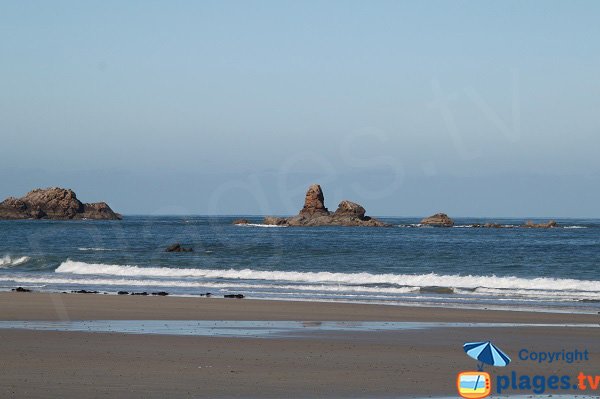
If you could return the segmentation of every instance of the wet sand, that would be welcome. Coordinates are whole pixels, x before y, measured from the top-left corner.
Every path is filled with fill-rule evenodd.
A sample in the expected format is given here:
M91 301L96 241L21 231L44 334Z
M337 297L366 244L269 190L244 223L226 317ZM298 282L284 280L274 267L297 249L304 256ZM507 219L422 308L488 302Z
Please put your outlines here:
M294 320L351 321L416 321L461 322L469 321L486 322L539 323L596 323L600 321L600 314L583 314L497 311L489 310L473 310L444 308L320 302L281 301L192 297L125 296L93 294L61 294L0 292L0 320L83 320L102 319L121 320L126 319L149 320Z
M508 369L490 368L492 376L512 372L547 375L568 374L575 377L580 370L600 375L600 330L595 328L539 327L506 327L502 328L436 328L432 329L370 332L328 332L300 338L237 338L15 330L0 330L0 397L62 397L66 398L113 397L143 398L160 397L243 398L326 398L418 397L455 395L456 372L475 369L475 362L463 353L462 344L468 341L492 340L514 358ZM317 320L554 323L599 323L600 315L586 315L485 311L348 304L193 298L21 293L0 293L0 320L91 320L95 319L180 320ZM590 350L590 361L583 363L542 365L517 360L517 352L523 348L543 351L582 348Z

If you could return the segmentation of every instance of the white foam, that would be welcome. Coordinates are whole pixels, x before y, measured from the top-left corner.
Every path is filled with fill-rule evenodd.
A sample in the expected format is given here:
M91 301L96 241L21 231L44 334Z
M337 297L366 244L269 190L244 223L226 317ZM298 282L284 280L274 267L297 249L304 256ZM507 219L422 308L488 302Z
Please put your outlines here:
M0 281L6 281L18 283L45 284L43 285L54 284L59 284L83 286L96 286L100 285L113 286L145 286L168 287L182 287L186 288L203 287L218 287L214 285L201 284L197 282L181 281L147 280L123 279L112 279L108 278L104 279L92 278L63 278L49 277L13 276L11 277L0 277Z
M80 251L116 251L116 249L112 249L95 247L81 247L77 249Z
M25 263L29 261L31 257L25 256L19 257L15 259L11 258L11 257L7 255L2 258L0 258L0 268L6 268L8 267L20 265Z
M43 276L38 277L26 276L15 276L11 277L1 277L0 281L7 281L17 283L42 284L44 285L53 284L60 284L84 286L143 286L197 288L229 290L232 289L244 290L245 293L249 290L275 290L296 291L292 295L299 292L303 292L313 295L318 295L318 293L353 294L359 293L368 294L404 294L418 292L419 287L408 287L388 288L366 287L335 285L290 285L262 284L207 282L188 280L168 280L150 279L146 280L119 278L112 279L108 278L97 278L65 277Z
M460 294L470 295L485 294L491 294L495 296L509 296L513 297L516 296L530 298L538 298L542 297L560 299L571 299L575 298L580 299L600 299L600 293L596 292L582 291L557 291L547 290L525 289L506 289L488 288L480 287L470 291L458 289L456 292Z
M360 285L385 284L394 284L398 286L421 287L435 286L456 288L484 288L565 291L579 292L583 291L600 293L600 281L552 278L521 278L513 276L507 277L468 275L439 275L435 273L417 275L403 274L340 273L317 272L266 271L247 269L237 270L202 269L128 266L100 264L92 264L67 260L56 269L55 273L67 273L83 275L105 275L129 277L184 277L218 279L216 278L254 280L262 280L309 283L330 283Z
M585 226L571 225L573 226L565 226L562 228L567 229L586 229L589 227Z

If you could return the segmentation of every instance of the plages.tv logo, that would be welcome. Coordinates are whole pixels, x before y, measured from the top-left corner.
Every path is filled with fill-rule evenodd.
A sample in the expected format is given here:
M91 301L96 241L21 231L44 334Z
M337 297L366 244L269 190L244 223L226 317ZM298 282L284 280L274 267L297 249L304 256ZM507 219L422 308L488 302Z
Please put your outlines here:
M509 364L511 360L507 355L489 341L483 342L473 342L464 344L463 349L469 356L478 361L477 367L477 371L464 371L458 374L456 383L458 392L461 397L469 399L478 399L488 397L491 393L491 379L489 374L483 371L484 365L503 367Z

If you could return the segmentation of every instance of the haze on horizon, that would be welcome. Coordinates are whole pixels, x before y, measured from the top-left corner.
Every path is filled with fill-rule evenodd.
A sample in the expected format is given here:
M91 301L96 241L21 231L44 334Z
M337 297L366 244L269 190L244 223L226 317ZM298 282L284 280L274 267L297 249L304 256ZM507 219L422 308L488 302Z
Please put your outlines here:
M309 183L321 183L330 210L343 198L361 203L370 215L422 216L442 211L454 216L600 217L600 23L600 3L591 1L478 1L278 2L274 1L120 2L3 2L0 15L0 197L19 196L36 187L61 186L74 189L82 201L107 201L114 210L125 214L296 214Z

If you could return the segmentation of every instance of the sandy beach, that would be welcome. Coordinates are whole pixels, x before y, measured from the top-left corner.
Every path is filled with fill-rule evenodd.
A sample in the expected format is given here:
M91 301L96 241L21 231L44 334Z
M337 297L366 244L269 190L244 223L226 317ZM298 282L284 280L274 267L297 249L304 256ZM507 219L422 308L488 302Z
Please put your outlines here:
M514 356L520 349L547 350L586 348L590 353L590 360L584 363L542 365L516 361L509 371L542 375L559 374L577 375L580 370L593 372L600 369L600 346L597 329L560 327L514 327L497 328L434 328L430 329L368 332L328 332L314 336L274 338L237 338L18 330L0 329L0 360L3 372L0 376L0 397L127 397L131 398L172 397L234 398L329 397L373 398L442 396L455 394L454 380L458 371L475 369L475 362L463 353L462 344L468 341L492 340ZM349 304L193 298L24 293L1 293L0 298L0 320L211 320L392 321L598 324L599 315L510 312ZM503 371L496 368L489 370L492 375Z

